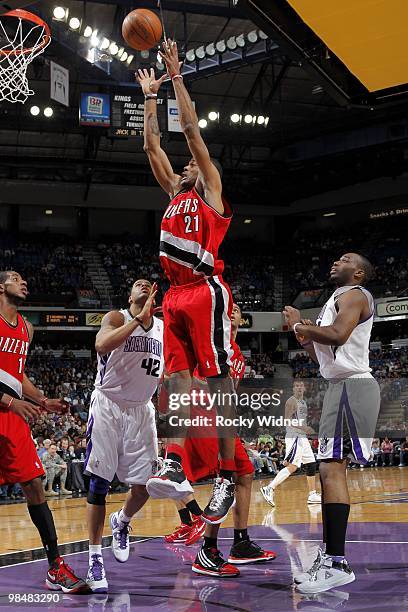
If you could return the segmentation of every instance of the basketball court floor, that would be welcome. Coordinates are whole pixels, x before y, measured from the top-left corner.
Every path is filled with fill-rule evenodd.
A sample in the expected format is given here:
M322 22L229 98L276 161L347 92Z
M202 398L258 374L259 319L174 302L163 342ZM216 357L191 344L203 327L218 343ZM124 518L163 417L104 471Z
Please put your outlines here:
M277 559L266 564L241 566L241 577L222 580L196 575L190 569L200 544L189 547L165 544L162 536L170 532L179 521L171 501L151 500L133 521L131 556L127 564L116 563L110 548L110 537L104 538L104 556L110 588L109 595L59 595L49 602L12 604L18 608L42 609L115 610L152 609L182 611L215 610L263 611L308 610L403 610L408 608L408 468L376 468L349 471L352 506L347 541L347 556L358 579L348 586L317 595L303 596L295 591L292 575L313 563L321 535L321 507L306 505L307 490L304 476L294 476L276 491L277 506L274 510L265 503L258 489L264 481L254 481L249 534L263 547L277 552ZM10 606L8 594L37 593L53 594L43 588L47 565L24 504L0 505L0 609ZM85 576L88 563L85 498L50 501L56 521L60 542L67 561L81 576ZM226 558L232 542L232 521L229 517L220 532L220 546ZM121 506L124 495L111 495L107 503L107 515ZM209 498L210 486L196 487L197 498L202 504ZM105 536L110 534L106 524Z

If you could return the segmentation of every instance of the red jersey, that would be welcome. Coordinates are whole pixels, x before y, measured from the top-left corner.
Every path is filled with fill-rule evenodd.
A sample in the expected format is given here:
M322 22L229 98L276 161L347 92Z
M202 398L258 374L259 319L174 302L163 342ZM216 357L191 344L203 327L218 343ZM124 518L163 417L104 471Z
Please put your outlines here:
M22 316L18 313L17 318L17 324L14 326L9 323L0 315L0 384L5 386L11 390L21 398L22 396L22 385L26 360L29 347L29 336L26 324Z
M233 351L233 355L231 360L232 362L230 373L232 378L237 379L237 386L242 379L244 375L245 371L245 360L243 355L238 344L237 344L235 340L231 339L231 346Z
M166 276L172 285L184 285L196 282L199 278L221 275L225 265L218 257L219 248L225 236L230 224L232 212L228 204L224 200L225 214L221 215L200 196L196 189L192 188L191 190L178 193L170 202L164 214L161 225L160 248L160 261Z

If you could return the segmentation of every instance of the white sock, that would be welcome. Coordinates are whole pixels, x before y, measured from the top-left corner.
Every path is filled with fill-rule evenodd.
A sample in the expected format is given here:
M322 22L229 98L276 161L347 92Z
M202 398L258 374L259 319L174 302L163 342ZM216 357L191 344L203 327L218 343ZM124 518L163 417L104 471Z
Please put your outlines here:
M89 561L91 564L92 558L92 556L96 554L102 558L102 562L103 562L102 551L102 545L91 545L90 543L89 548Z
M289 477L291 476L291 472L286 467L282 469L272 481L269 486L270 486L274 489L281 484Z
M124 523L128 523L130 522L132 517L128 517L125 513L123 508L122 508L119 513L118 518L118 524L119 522L120 526L123 526Z

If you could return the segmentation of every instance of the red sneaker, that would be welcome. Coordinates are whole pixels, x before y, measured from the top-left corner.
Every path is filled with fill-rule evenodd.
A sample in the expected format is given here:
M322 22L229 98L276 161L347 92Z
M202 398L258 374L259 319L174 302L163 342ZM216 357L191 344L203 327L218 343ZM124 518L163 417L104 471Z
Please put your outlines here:
M164 540L169 543L185 543L189 536L192 528L192 525L181 524L180 526L176 528L174 532L165 536L164 535Z
M202 548L199 552L192 567L192 571L199 574L223 578L232 577L236 577L240 575L240 572L238 568L228 563L223 559L219 550L214 547L209 548Z
M243 564L264 562L276 559L276 554L272 551L266 551L250 540L242 540L242 541L232 546L229 556L228 562L232 564Z
M46 581L46 585L48 589L56 591L63 591L63 593L86 593L90 591L86 583L75 575L73 571L64 561L62 557L58 557L48 571Z
M190 533L186 541L185 540L185 545L188 546L192 545L198 541L203 535L205 531L206 525L204 521L201 516L196 516L193 521L190 531Z

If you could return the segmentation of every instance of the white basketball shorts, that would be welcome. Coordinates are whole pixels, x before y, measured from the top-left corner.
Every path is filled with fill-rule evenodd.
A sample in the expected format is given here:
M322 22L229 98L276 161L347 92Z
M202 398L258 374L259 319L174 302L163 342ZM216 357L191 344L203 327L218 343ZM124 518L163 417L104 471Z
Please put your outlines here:
M295 465L299 468L303 464L314 463L316 460L309 441L307 437L301 436L296 437L285 437L285 444L286 450L285 461Z
M158 455L158 448L154 406L150 400L146 405L129 408L123 408L105 396L102 391L95 389L92 394L87 429L87 449L85 461L85 471L109 481L113 480L115 473L120 481L130 485L136 484L145 485L148 479L152 476Z

